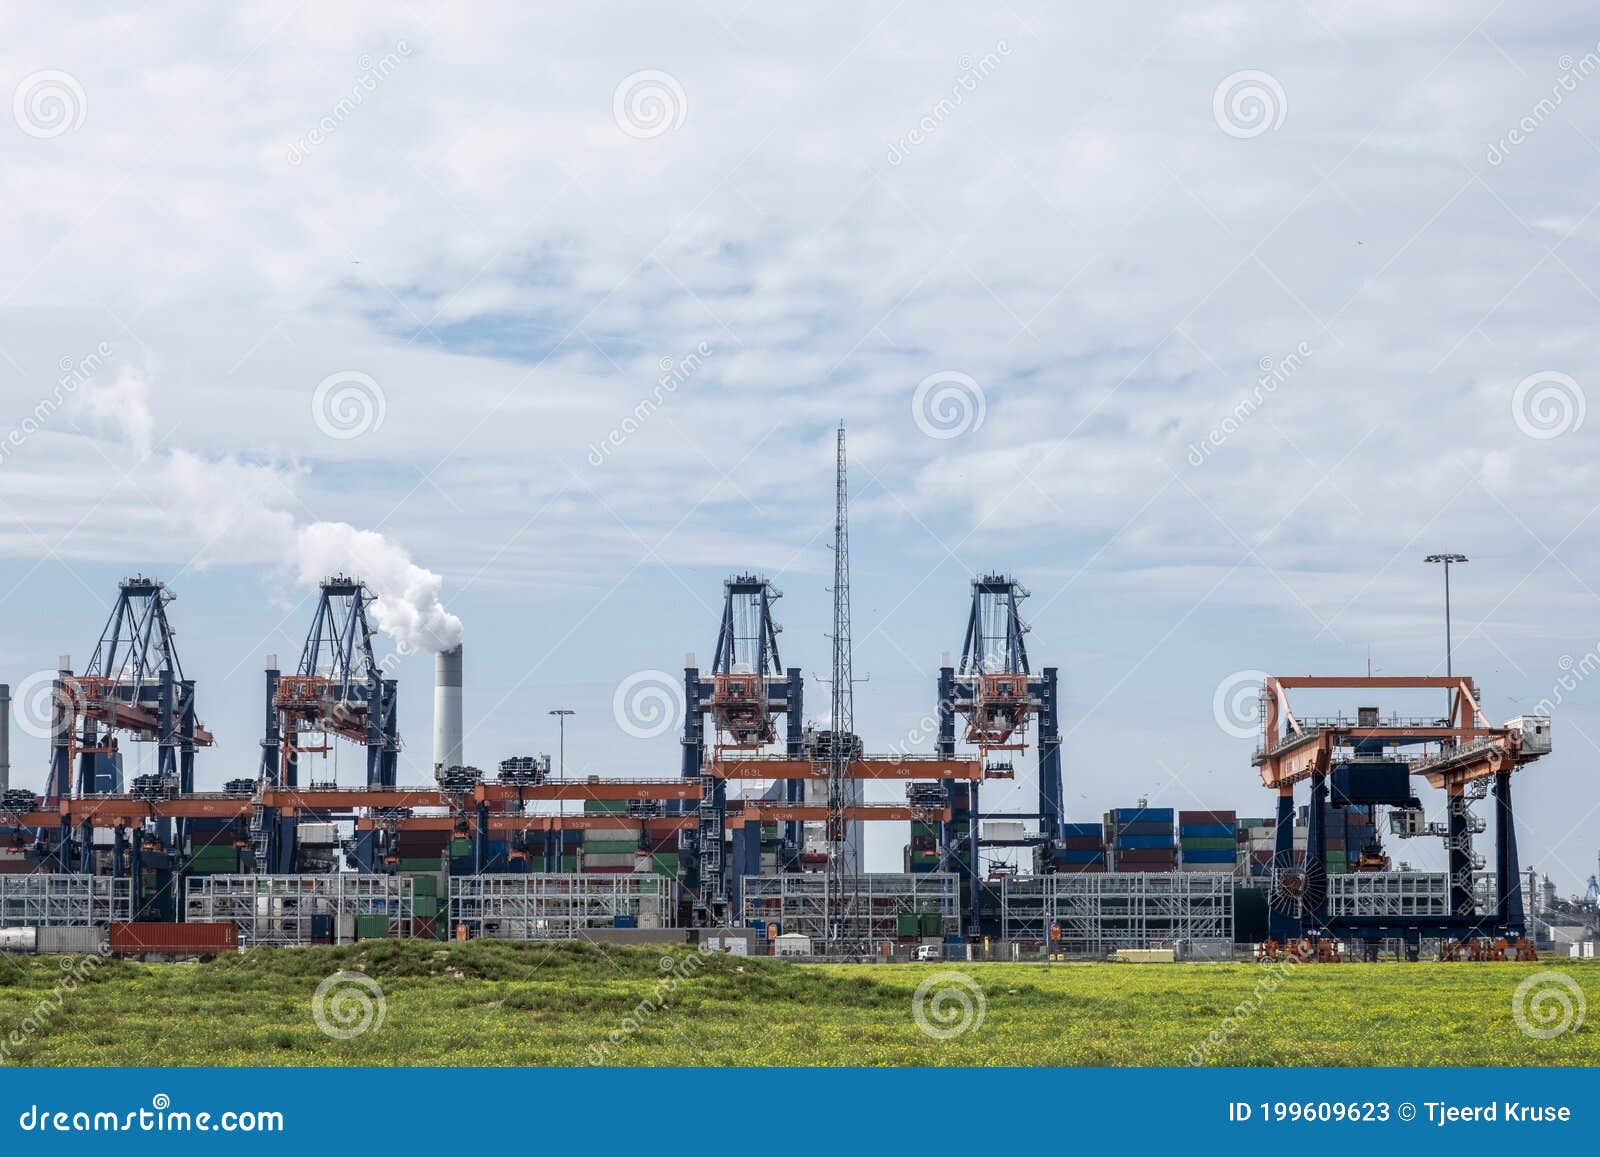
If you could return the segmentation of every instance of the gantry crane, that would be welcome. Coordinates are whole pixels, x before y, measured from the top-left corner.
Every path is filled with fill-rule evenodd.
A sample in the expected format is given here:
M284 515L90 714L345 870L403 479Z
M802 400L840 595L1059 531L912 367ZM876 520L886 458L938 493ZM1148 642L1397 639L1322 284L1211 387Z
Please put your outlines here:
M397 729L398 681L385 675L375 657L367 610L374 596L360 579L339 575L322 581L318 605L294 674L284 676L271 661L266 672L266 703L260 779L263 786L299 788L301 755L332 754L336 738L365 748L366 788L380 790L395 787L401 741ZM293 872L295 821L272 808L260 807L252 821L252 840L259 870ZM362 870L372 870L378 858L377 835L369 832L358 836L356 858Z
M213 742L213 736L195 718L195 683L184 675L165 608L176 596L157 580L136 575L119 583L117 598L84 673L74 675L65 659L55 680L50 773L45 802L59 807L74 796L73 769L77 769L76 795L84 797L123 790L119 743L121 737L157 744L156 772L135 778L130 788L137 797L153 802L194 791L194 751ZM183 843L185 820L151 819L148 825L116 826L113 849L113 871L119 875L130 863L134 867L136 907L171 908L172 849ZM84 820L75 845L69 822L63 817L55 846L48 855L61 870L92 871L93 824ZM143 867L156 874L156 887L147 898L140 895L138 865L142 857Z
M978 748L986 779L1014 778L1013 755L1026 750L1029 729L1037 718L1038 800L1036 813L1007 813L1004 818L1037 821L1041 863L1048 872L1062 819L1062 782L1057 668L1046 668L1036 675L1031 671L1025 641L1027 630L1018 608L1029 592L1012 576L992 573L972 579L970 612L959 667L942 666L938 684L938 755L954 759L957 744L956 717L961 715L966 725L961 740ZM955 868L966 886L973 925L978 921L981 833L978 783L947 782L952 817L941 828L941 859Z
M1521 891L1512 799L1512 774L1552 750L1548 716L1523 716L1496 727L1483 714L1474 680L1467 677L1267 677L1261 690L1262 740L1252 759L1265 785L1278 795L1269 934L1274 941L1317 940L1342 934L1367 941L1369 954L1380 939L1403 939L1414 959L1422 936L1522 940L1527 924ZM1443 838L1448 856L1448 911L1434 915L1394 917L1329 913L1325 814L1330 798L1335 806L1390 807L1396 835L1428 835ZM1377 707L1359 707L1354 717L1298 719L1289 706L1287 692L1294 689L1386 690L1395 689L1445 689L1450 699L1446 719L1382 717ZM1479 912L1473 877L1483 862L1473 853L1473 837L1487 826L1470 812L1470 801L1491 793L1496 804L1495 891L1492 910ZM1413 776L1446 794L1446 823L1426 826L1413 788ZM1294 849L1295 786L1304 780L1311 786L1306 849L1302 855Z
M785 716L784 750L789 758L800 758L803 740L803 680L799 668L783 668L777 638L781 630L773 615L773 605L782 593L765 577L745 572L724 581L724 607L709 679L691 662L685 669L685 713L681 776L701 780L697 829L687 834L694 846L687 850L685 879L697 922L720 920L730 904L730 882L724 858L727 807L726 779L709 775L709 763L726 752L756 752L778 742L777 716ZM784 781L785 801L800 802L803 782ZM789 824L786 848L796 843L798 823ZM707 734L709 728L711 751L708 759Z

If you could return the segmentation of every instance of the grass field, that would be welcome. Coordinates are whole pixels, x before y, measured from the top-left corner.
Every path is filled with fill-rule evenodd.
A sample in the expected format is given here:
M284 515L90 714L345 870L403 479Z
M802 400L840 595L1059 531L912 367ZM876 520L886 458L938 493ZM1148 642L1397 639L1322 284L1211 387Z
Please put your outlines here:
M203 963L160 965L105 960L69 971L50 958L0 956L0 1063L35 1065L585 1065L842 1065L974 1064L985 1065L1600 1065L1600 1025L1583 1022L1548 1040L1527 1035L1513 1016L1514 994L1525 977L1555 969L1570 978L1534 989L1531 1022L1591 1003L1600 1018L1600 964L1563 960L1534 964L1305 965L1271 974L1259 965L1004 964L828 966L579 945L373 941L345 948L266 949ZM340 970L360 970L381 988L382 1019L357 1036L336 1040L319 1028L312 1011L318 984ZM336 1030L361 1023L357 1002L323 1002L324 1019ZM933 1037L917 1023L918 985L933 980L920 1008Z

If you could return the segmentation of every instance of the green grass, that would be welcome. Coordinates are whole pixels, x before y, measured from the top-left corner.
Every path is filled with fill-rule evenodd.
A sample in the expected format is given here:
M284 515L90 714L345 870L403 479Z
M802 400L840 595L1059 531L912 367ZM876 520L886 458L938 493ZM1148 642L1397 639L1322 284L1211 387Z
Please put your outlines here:
M0 1063L35 1065L584 1065L735 1065L944 1064L1155 1065L1493 1065L1600 1065L1600 963L1559 960L1539 964L1302 965L1277 979L1256 965L1005 964L825 966L582 945L372 941L345 948L265 949L190 965L101 961L73 991L59 991L64 972L52 958L0 957ZM1589 1022L1547 1041L1520 1032L1512 1014L1513 994L1525 976L1554 968L1574 979L1591 1007ZM340 969L364 971L381 985L385 1004L382 1025L352 1039L331 1039L314 1022L311 1003L319 982ZM931 1039L917 1025L912 1008L919 983L957 969L982 989L982 1023L951 1039ZM38 1027L8 1039L30 1016Z

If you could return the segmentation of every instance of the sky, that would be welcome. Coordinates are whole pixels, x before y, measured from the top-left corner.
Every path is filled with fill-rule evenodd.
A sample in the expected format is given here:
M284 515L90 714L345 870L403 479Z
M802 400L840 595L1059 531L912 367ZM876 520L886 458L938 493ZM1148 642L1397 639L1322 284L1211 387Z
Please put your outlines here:
M725 577L758 570L780 586L783 660L806 671L813 714L826 707L834 427L849 428L857 722L869 749L926 748L940 654L959 650L973 575L1005 570L1026 584L1032 661L1061 669L1068 818L1135 803L1270 814L1233 691L1264 673L1441 674L1445 661L1442 576L1426 553L1468 554L1452 576L1455 671L1473 674L1496 721L1552 703L1556 749L1518 784L1523 861L1580 890L1600 850L1600 670L1593 322L1600 299L1600 19L1580 4L898 4L533 6L181 5L135 13L16 2L0 13L0 273L0 678L32 688L64 652L86 661L123 576L143 572L168 582L182 660L217 743L197 764L202 787L254 772L266 655L298 656L329 541L389 576L393 630L462 632L469 761L557 749L554 708L568 708L567 767L590 774L675 775L674 686L689 651L710 662ZM432 662L425 646L398 656L403 781L427 778ZM14 783L43 785L46 740L14 726ZM869 867L897 868L903 829L869 836ZM1027 770L984 805L1029 810L1035 781ZM1396 856L1431 867L1439 849L1414 841ZM345 752L335 773L354 783L361 760Z

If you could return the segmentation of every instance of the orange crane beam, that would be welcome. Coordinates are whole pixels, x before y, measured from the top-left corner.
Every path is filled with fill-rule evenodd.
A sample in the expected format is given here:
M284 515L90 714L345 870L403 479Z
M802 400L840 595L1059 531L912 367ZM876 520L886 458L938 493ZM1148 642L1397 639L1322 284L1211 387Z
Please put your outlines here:
M901 758L889 756L867 756L850 762L850 778L857 780L964 780L976 782L982 779L982 761L969 759ZM825 762L779 758L756 759L712 760L707 763L707 773L713 777L732 780L827 780L828 768Z
M632 819L619 815L584 815L564 816L542 815L520 816L491 814L488 818L488 832L495 833L546 831L620 831L637 832L642 828L650 832L665 833L696 828L698 821L694 815L656 817L645 819ZM453 831L460 827L471 829L476 821L470 816L432 815L386 820L375 817L359 817L356 822L357 830Z
M827 821L829 808L825 805L812 805L746 800L741 810L735 811L730 801L728 820L729 826L738 826L744 822ZM918 808L905 805L887 804L848 805L844 809L845 820L882 821L947 821L952 817L950 808Z
M476 800L484 802L514 802L540 800L604 800L611 801L642 800L646 801L699 800L702 794L698 780L691 779L649 780L591 777L584 780L548 780L538 785L522 787L497 784L481 784L473 795Z

